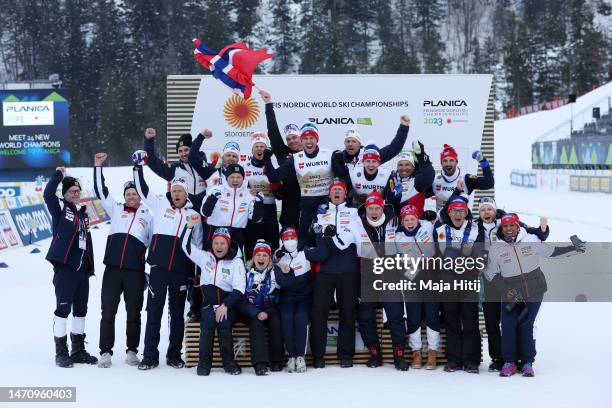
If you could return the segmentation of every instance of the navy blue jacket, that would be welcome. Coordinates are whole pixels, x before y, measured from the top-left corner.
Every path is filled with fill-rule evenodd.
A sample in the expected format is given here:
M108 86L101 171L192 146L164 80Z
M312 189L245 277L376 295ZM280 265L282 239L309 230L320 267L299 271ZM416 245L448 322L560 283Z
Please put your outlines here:
M206 156L201 156L200 149L204 139L203 134L199 134L194 140L190 149L189 155L188 157L189 163L197 173L202 179L206 180L212 176L218 169L212 166L207 164L206 160Z
M306 257L309 261L319 263L319 268L318 273L334 274L353 273L358 271L359 259L356 246L353 243L343 250L337 248L331 238L321 236L321 234L316 234L316 246L304 249Z
M306 273L296 276L294 271L291 267L290 272L286 274L275 264L274 271L276 282L281 286L279 298L280 303L291 303L306 300L311 298L313 289L311 273Z
M186 175L193 180L194 189L187 192L191 195L197 194L195 185L199 184L195 173L199 174L196 168L190 161L188 166L181 162L170 164L166 163L157 157L154 146L154 139L144 139L144 149L147 153L147 164L152 171L158 176L170 182L177 174L177 169L182 169L179 172L184 178ZM200 156L198 150L194 150L194 154L199 158L197 162L201 168L202 162L206 160L206 155Z
M94 266L93 245L89 228L89 221L85 205L78 210L75 205L57 197L56 190L63 177L62 172L56 170L44 190L43 197L52 218L53 239L45 258L54 265L61 264L79 270L87 271L90 275L94 275ZM86 235L86 251L79 248L79 234Z
M283 181L282 186L274 191L278 196L277 198L282 200L283 204L279 221L283 226L289 225L298 226L299 221L300 189L296 176ZM272 151L276 158L279 165L282 165L293 153L285 143L279 129L273 107L273 103L266 103L265 108L267 127Z

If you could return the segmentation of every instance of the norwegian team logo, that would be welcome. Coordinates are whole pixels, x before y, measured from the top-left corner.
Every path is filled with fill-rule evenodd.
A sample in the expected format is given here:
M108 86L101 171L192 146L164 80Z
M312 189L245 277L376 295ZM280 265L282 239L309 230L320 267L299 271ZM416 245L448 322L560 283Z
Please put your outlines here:
M229 125L234 128L246 129L254 125L259 117L260 109L257 103L253 98L245 99L240 96L232 95L226 102L224 106L224 118Z

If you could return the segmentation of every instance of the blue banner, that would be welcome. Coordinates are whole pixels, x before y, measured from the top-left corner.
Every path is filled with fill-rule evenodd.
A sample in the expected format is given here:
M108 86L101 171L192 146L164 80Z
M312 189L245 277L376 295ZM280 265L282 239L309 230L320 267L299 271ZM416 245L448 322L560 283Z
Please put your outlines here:
M32 89L28 90L0 90L0 169L11 169L53 168L70 164L70 145L69 104L66 91L61 89Z
M9 210L15 224L20 235L24 245L31 243L37 242L44 239L52 237L52 222L51 217L45 205L41 204L38 204Z

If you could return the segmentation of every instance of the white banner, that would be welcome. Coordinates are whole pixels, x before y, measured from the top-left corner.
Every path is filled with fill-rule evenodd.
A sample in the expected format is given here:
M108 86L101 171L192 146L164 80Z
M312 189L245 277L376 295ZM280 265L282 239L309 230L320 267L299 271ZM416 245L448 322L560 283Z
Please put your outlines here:
M471 153L480 147L491 82L491 75L267 75L254 77L255 85L271 93L280 132L287 123L294 123L300 126L306 120L314 120L319 130L320 144L324 148L343 149L344 132L351 127L358 128L364 145L371 139L380 147L388 144L396 133L401 115L408 114L412 120L406 149L410 149L410 142L417 139L423 142L435 165L439 164L438 158L444 143L452 145L458 152L460 165L465 171L473 173L477 171L477 162L471 159ZM228 141L236 141L241 147L241 161L246 161L251 152L250 135L255 131L267 131L264 104L256 90L248 101L234 95L227 87L209 75L201 79L190 133L197 135L204 127L213 130L213 138L204 141L202 150L208 153L221 150Z
M3 102L3 126L33 126L54 125L54 107L53 102L43 101L37 101L33 102Z

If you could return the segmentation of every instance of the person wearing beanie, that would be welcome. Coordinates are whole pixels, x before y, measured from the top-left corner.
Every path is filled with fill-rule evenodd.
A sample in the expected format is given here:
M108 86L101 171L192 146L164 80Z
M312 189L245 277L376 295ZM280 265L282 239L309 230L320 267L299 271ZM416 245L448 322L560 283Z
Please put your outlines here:
M301 373L306 371L305 355L307 346L309 315L312 302L312 277L310 260L312 249L306 248L298 249L298 234L296 229L290 226L283 229L281 235L282 247L275 252L273 260L275 264L274 270L276 281L280 287L279 302L284 344L288 355L288 359L285 371Z
M350 128L345 133L344 144L345 148L342 152L343 161L349 170L353 166L360 164L363 158L364 151L364 147L361 142L361 136L356 128ZM381 164L388 162L401 152L407 139L409 128L410 120L407 115L400 116L400 124L396 133L390 144L383 147L379 150Z
M208 139L213 137L212 131L208 129L204 129L195 139L192 147L189 153L188 160L190 164L198 175L204 180L205 187L208 188L221 184L224 180L223 172L226 167L231 164L236 164L239 162L240 148L239 144L234 141L227 142L224 146L221 155L221 161L218 162L218 153L214 153L217 157L211 157L211 163L208 163L200 157L200 152L204 139Z
M308 229L316 216L318 207L327 201L327 191L334 177L345 178L347 174L347 170L342 159L340 152L318 148L319 134L316 125L311 122L305 122L300 129L300 138L302 142L303 151L293 154L278 167L274 168L271 161L272 152L268 150L264 156L266 174L271 183L285 182L296 177L300 188L300 198L299 235L301 240L307 236Z
M504 362L502 353L500 323L502 294L490 282L483 278L482 280L485 296L482 306L488 338L488 350L491 361L488 370L492 372L501 370ZM497 231L501 223L501 219L506 214L503 210L498 209L494 198L485 196L480 199L478 204L479 212L479 217L476 223L478 230L478 235L476 239L475 253L479 256L486 256L492 243L497 241ZM543 242L548 238L549 230L546 218L541 218L540 227L534 228L521 223L521 227L525 228L527 233L535 235ZM453 194L458 196L462 192L458 187ZM518 364L522 362L522 358L518 355L515 360ZM517 336L520 335L520 326L517 330Z
M272 152L280 167L292 155L304 150L300 139L300 127L292 123L285 125L281 134L274 111L271 94L264 90L260 90L260 94L265 104L265 108L267 127ZM279 221L282 227L291 226L298 227L299 223L300 205L300 189L296 176L285 178L276 190L277 198L281 199L282 205Z
M352 367L355 350L355 309L359 288L359 259L361 255L363 227L356 209L348 207L346 203L347 191L346 185L340 180L335 180L329 185L328 195L329 205L319 213L311 229L318 247L325 249L318 260L310 259L319 263L319 269L314 283L313 302L311 313L311 350L313 355L315 368L322 368L326 365L324 358L327 341L327 324L329 311L334 300L334 291L339 311L339 327L337 353L342 368Z
M463 171L458 166L458 153L451 145L444 144L440 157L441 171L435 178L432 185L432 190L430 194L436 197L436 210L439 211L444 205L451 195L460 180L465 183L467 196L470 196L475 189L486 190L493 188L494 184L494 179L493 174L488 162L480 150L477 150L472 153L472 158L477 161L482 169L483 176L472 175Z
M425 152L423 143L417 140L413 142L411 151L401 153L398 158L397 167L391 174L384 189L386 201L393 206L396 216L400 215L401 208L408 204L417 208L421 214L424 212L426 194L430 189L435 176L435 171L429 157Z
M374 191L382 193L388 181L391 171L385 167L380 167L381 161L380 153L378 148L373 141L368 143L363 150L362 161L356 165L347 167L348 171L348 181L351 186L351 198L352 206L357 208L363 204L369 193Z
M231 164L224 169L225 182L208 189L199 213L205 218L204 229L204 249L208 249L212 243L212 234L214 230L220 227L228 228L232 235L232 239L238 246L240 250L244 253L245 238L244 234L248 221L261 225L264 211L264 197L262 193L249 190L248 184L245 180L245 170L240 164Z
M185 364L181 357L184 329L184 311L188 281L194 279L196 270L195 265L180 249L181 243L181 233L189 218L197 214L188 195L188 183L183 177L172 178L170 191L164 196L158 197L150 191L144 177L140 158L136 154L133 158L135 165L133 171L135 185L138 194L153 214L152 244L147 257L147 263L151 266L148 284L147 317L145 332L143 358L138 366L138 370L149 370L159 365L159 345L162 315L166 304L166 295L168 293L170 325L169 345L166 355L166 364L174 368L183 368ZM199 224L194 231L194 239L199 245L202 241L202 228Z
M273 265L271 247L263 240L258 240L253 250L253 258L247 265L245 297L240 307L240 312L246 319L246 323L249 328L251 351L251 361L257 376L269 375L269 371L276 372L281 371L284 357L280 313L278 307L278 296L279 288L275 278L277 266Z
M179 157L179 162L170 164L163 161L156 155L154 142L156 134L155 128L147 128L145 132L144 150L136 152L156 175L170 182L173 178L178 177L185 179L187 186L187 193L195 196L205 191L205 179L200 176L195 170L193 164L190 164L189 155L191 151L192 143L192 137L190 133L182 134L177 141L176 146L176 152ZM198 155L199 147L195 152L196 156L198 157L196 161L199 166L206 162L206 157Z
M216 330L218 335L219 345L224 371L232 375L237 375L242 372L241 367L235 362L232 328L237 319L238 310L244 299L246 280L246 273L244 263L228 229L224 227L218 228L211 233L212 239L212 246L207 250L203 250L193 242L195 231L201 224L199 215L193 214L182 231L181 240L182 252L199 267L198 272L203 301L201 312L200 334L199 341L199 360L196 372L198 376L206 376L210 375L213 359L213 345Z
M368 348L370 356L366 365L373 368L381 366L383 357L378 332L376 316L377 308L382 307L385 312L392 342L394 366L398 371L406 371L409 367L404 356L406 336L403 301L384 301L369 294L361 293L358 308L358 317L359 329L364 345ZM382 195L376 191L372 191L368 195L363 206L359 210L362 226L366 233L362 238L362 257L372 259L392 253L388 250L393 249L398 222L391 207L386 206ZM382 279L386 281L390 279L391 272L380 275L374 274L372 269L363 268L362 263L361 275L362 283L364 279L368 282L360 287L373 285L374 280ZM364 163L367 159L367 149L364 155Z
M421 324L424 319L426 324L427 350L425 368L430 371L436 369L437 361L437 355L440 345L440 320L439 316L440 310L439 303L435 296L431 296L420 290L404 293L407 329L409 337L409 345L412 351L412 359L411 368L420 370L423 366ZM396 232L395 239L396 253L405 254L414 259L422 257L432 257L435 253L435 246L433 242L433 226L431 222L420 219L422 210L410 204L406 204L402 208L400 214L400 225ZM432 281L439 281L438 273L431 268L419 268L421 269L408 271L408 279L416 283Z
M112 365L113 348L115 341L115 318L122 293L125 301L127 314L126 331L127 337L125 362L129 365L138 365L140 362L137 356L141 330L141 312L144 300L143 289L145 282L145 257L146 249L149 245L152 232L152 217L149 211L142 205L134 181L129 181L124 184L124 203L116 202L109 193L102 170L102 166L107 157L107 153L96 153L94 165L94 191L102 206L110 218L110 229L108 235L104 258L105 269L102 282L101 299L102 316L100 323L100 358L98 366L105 369Z
M488 263L482 275L502 294L501 317L501 344L504 363L500 371L500 376L507 377L514 375L519 369L516 364L518 345L520 345L520 353L523 363L520 372L525 377L534 377L533 364L535 360L536 350L533 335L533 326L547 288L546 278L540 267L542 258L550 258L586 252L586 247L579 239L572 246L557 247L541 242L537 236L529 233L522 226L517 214L505 214L501 219L496 235L498 240L492 243L488 255Z
M53 330L55 346L55 361L57 366L67 368L79 363L88 364L96 364L98 360L85 350L85 321L89 291L89 276L94 275L94 263L93 246L89 229L89 221L85 206L80 205L81 186L77 179L65 176L65 167L58 167L46 186L43 195L44 200L52 219L53 238L45 259L52 264L54 272L53 283L55 289L56 303L53 321ZM69 355L67 340L67 319L71 311L73 316L70 336L71 342L71 351ZM62 198L58 198L56 191L62 181Z
M479 374L479 368L481 352L480 333L478 323L478 293L465 289L443 294L442 310L444 315L447 335L446 356L448 361L444 369L447 373L463 369L469 373ZM472 216L468 206L468 197L459 196L447 201L440 213L440 219L434 226L433 240L436 244L437 253L445 260L454 260L458 258L474 257L472 253L478 230L472 220ZM452 269L444 269L439 273L442 280L453 285L462 280L464 284L473 284L478 281L479 275L475 260L472 268L456 267Z
M244 166L246 178L250 189L259 192L263 195L263 218L261 223L248 222L245 232L245 251L246 259L250 259L252 256L253 249L257 240L262 239L269 243L273 252L278 249L279 243L279 224L277 218L277 212L275 190L279 187L279 183L271 184L264 170L264 163L263 159L265 150L269 147L269 140L267 135L262 132L255 132L252 136L252 157Z

